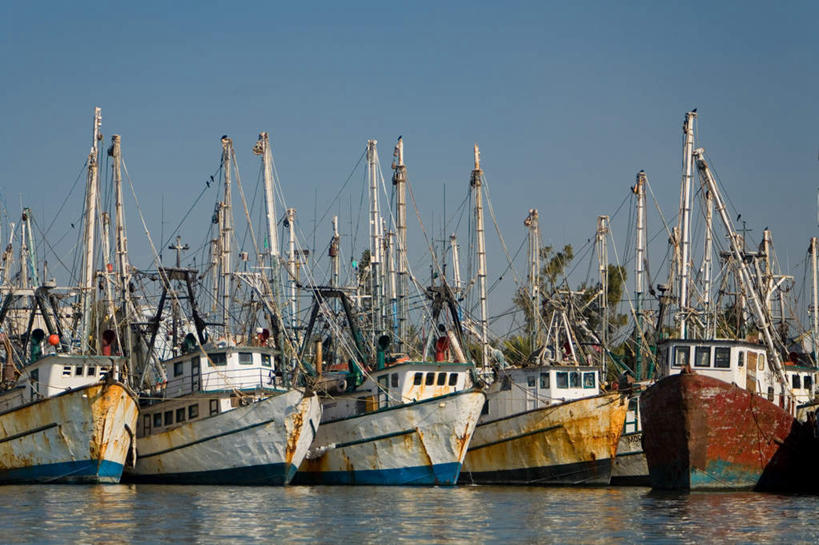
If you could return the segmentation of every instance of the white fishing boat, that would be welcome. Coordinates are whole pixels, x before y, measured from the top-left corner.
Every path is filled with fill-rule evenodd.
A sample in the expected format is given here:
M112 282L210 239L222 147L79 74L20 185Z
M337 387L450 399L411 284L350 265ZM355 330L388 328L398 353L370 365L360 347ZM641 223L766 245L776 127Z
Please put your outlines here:
M323 418L312 446L295 479L298 484L441 485L456 484L471 439L485 401L485 393L472 387L473 365L404 361L370 373L363 385L349 391L343 391L350 374L330 376L325 379L326 383L339 385L323 401Z
M275 297L277 272L269 278L258 273L236 273L231 268L233 228L231 212L231 167L236 165L231 139L224 136L221 140L224 190L224 199L217 207L218 238L212 248L214 280L210 300L214 303L208 323L200 314L195 299L197 271L180 267L180 253L175 268L161 268L158 277L162 283L162 294L147 333L149 354L155 345L165 303L171 300L173 313L170 335L174 356L160 363L157 375L166 379L143 394L137 433L138 462L126 478L139 482L260 485L285 485L290 482L315 436L321 416L321 402L311 391L294 357L287 354L288 343ZM271 157L267 133L262 133L254 151L262 155L263 163L269 240L274 241L264 253L254 249L261 266L278 271L278 252L275 236L276 223L271 174ZM247 301L255 301L256 308L247 313L243 324L237 320L230 303L239 298L234 290L240 279L252 288L252 295L244 299L244 310L250 307ZM186 323L194 325L195 333L188 333L180 344L176 342L182 300L187 300L190 314ZM243 332L251 330L247 323L261 324L261 320L270 320L270 327L279 333L271 338L266 329L260 327L255 337ZM208 333L219 336L215 342L207 341ZM184 248L177 240L177 253Z
M59 295L66 297L78 296L81 316L72 322L79 327L66 329L64 309L52 282L40 281L29 209L23 212L20 286L4 283L0 322L3 327L4 364L3 387L0 393L0 483L36 482L63 483L118 483L125 463L133 463L137 410L137 399L126 384L126 359L118 354L115 331L98 332L90 317L100 308L94 304L97 272L94 265L95 224L97 219L98 162L101 116L100 108L94 111L92 146L89 156L85 208L82 282L80 287Z
M285 382L280 358L274 349L263 347L206 347L164 362L168 380L156 393L156 400L147 398L140 411L140 421L137 428L137 464L127 475L128 480L139 482L202 484L282 485L289 483L306 454L319 426L321 407L317 396Z

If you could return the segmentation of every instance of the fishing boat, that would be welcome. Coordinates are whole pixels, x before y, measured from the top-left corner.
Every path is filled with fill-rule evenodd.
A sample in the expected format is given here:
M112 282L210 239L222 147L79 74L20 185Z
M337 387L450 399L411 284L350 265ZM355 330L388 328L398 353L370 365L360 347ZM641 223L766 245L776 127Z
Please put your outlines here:
M770 264L771 246L770 232L764 231L760 252L747 252L743 237L735 232L719 190L701 148L694 150L693 143L695 112L688 112L683 128L685 137L681 225L682 247L678 301L681 312L677 337L665 340L658 344L661 378L640 396L644 448L652 487L659 489L727 489L800 490L815 485L814 463L817 447L814 426L796 419L800 397L793 387L807 375L810 387L815 384L816 368L802 370L784 363L784 342L772 324L770 302L773 291L780 281L772 272ZM737 291L749 305L760 339L717 338L706 320L706 328L697 327L688 294L688 236L690 216L690 187L694 164L698 169L706 192L706 221L711 217L711 199L727 232L730 246L724 257L733 268ZM706 244L710 239L711 225L706 225Z
M267 133L262 133L254 149L262 158L270 245L264 253L253 247L261 265L272 271L270 277L257 273L235 273L230 267L233 224L231 213L231 167L236 165L231 138L222 137L222 171L224 175L224 200L217 205L216 223L219 227L219 237L213 247L214 279L211 301L221 302L208 322L200 313L195 296L197 271L180 267L182 245L177 243L177 268L160 268L158 277L162 283L162 294L147 333L149 354L154 347L166 301L171 301L173 313L171 332L174 355L160 364L157 375L165 379L143 394L137 431L138 460L127 480L138 482L253 485L286 485L291 481L315 437L321 416L321 407L318 397L311 390L306 373L288 353L289 345L276 297L278 281L278 255L270 147ZM231 284L238 279L252 289L245 300L256 304L244 324L233 323ZM178 315L183 299L190 311L188 322L195 328L178 343L177 325L183 322ZM275 333L272 337L267 328L256 327L254 336L248 323L260 323L264 318ZM218 337L209 341L208 332Z
M487 407L479 422L468 450L460 482L482 484L503 484L608 485L611 477L612 466L627 410L627 396L620 393L600 393L598 368L592 366L574 365L550 365L525 368L510 368L499 372L499 378L488 390Z
M288 485L305 456L319 426L321 407L317 397L306 389L286 382L287 371L278 351L267 347L242 346L220 347L205 345L163 363L169 379L155 395L155 401L145 395L137 431L138 463L126 476L127 481L142 482L191 484Z
M0 393L0 483L118 483L126 463L134 462L137 400L127 383L127 361L117 346L115 332L109 329L98 333L90 317L99 309L94 302L95 286L94 248L98 181L98 143L100 139L101 111L97 107L94 112L92 146L89 154L85 209L82 283L79 289L58 289L53 282L38 278L38 266L31 226L31 211L25 208L22 221L21 285L13 287L5 282L0 317L4 330L2 338L5 353L2 389ZM64 299L78 294L80 314L72 331L67 326Z
M465 363L410 361L407 357L391 358L388 354L388 342L383 336L372 369L362 362L370 361L363 343L358 343L346 371L333 371L322 376L316 386L325 393L322 397L323 415L316 437L293 482L300 484L438 485L453 485L457 482L468 447L486 399L484 392L474 386L474 365ZM351 306L343 291L316 287L317 303L333 297L341 297L347 310ZM354 331L352 338L361 338L353 314L347 316ZM307 330L309 337L313 324Z

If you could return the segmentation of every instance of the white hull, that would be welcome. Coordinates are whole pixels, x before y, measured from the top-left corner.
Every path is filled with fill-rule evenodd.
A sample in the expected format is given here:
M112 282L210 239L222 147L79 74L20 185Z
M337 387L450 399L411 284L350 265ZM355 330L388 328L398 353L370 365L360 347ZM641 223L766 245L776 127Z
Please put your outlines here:
M0 483L30 482L81 483L118 483L128 455L133 445L138 409L136 400L122 383L105 381L96 383L27 404L0 414Z
M411 485L455 484L485 400L485 394L479 391L469 390L412 403L408 403L338 420L322 423L307 458L300 467L295 480L298 484L366 484Z
M144 482L214 484L288 484L304 458L319 426L321 411L320 401L316 395L305 396L301 391L292 390L206 418L186 423L167 431L139 438L137 443L138 455L136 467L127 476L128 480Z

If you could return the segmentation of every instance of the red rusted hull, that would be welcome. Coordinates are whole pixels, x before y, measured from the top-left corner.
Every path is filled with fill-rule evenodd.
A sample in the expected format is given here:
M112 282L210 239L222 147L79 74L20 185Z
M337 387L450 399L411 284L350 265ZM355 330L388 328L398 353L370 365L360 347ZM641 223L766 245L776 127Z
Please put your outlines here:
M816 450L816 441L809 426L800 423L783 409L763 398L731 384L707 376L685 373L664 378L645 391L640 397L643 431L643 443L652 487L656 489L737 489L802 490L812 487L814 482L812 457Z

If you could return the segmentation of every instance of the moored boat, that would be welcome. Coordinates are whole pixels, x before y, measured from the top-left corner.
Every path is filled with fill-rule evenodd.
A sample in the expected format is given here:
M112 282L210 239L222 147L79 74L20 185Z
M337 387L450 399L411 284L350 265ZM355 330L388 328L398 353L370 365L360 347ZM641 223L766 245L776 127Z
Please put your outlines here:
M597 369L590 366L553 365L503 370L498 381L490 387L486 409L478 424L467 454L461 478L462 483L491 484L551 484L556 485L609 484L612 466L626 414L627 397L619 393L600 394Z
M294 481L299 484L452 485L456 483L471 439L485 400L484 392L471 387L472 365L406 361L373 372L361 386L347 393L341 392L323 399L324 416L312 446Z

